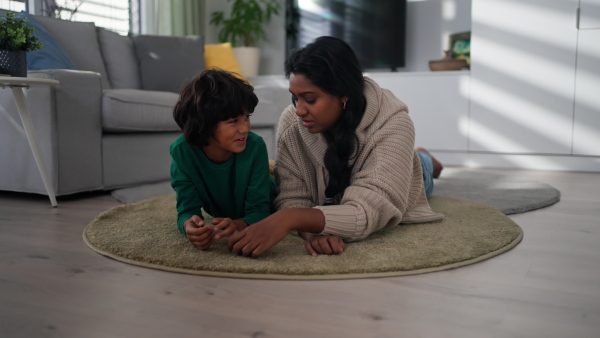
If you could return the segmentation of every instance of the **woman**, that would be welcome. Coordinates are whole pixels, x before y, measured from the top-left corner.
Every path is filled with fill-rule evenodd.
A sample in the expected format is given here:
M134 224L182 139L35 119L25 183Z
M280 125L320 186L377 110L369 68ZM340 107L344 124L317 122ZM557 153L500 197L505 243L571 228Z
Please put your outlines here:
M362 240L377 230L402 223L415 223L441 220L443 215L434 213L427 202L422 165L418 154L414 149L414 127L407 111L407 107L388 90L380 88L373 80L363 77L360 65L352 49L344 41L331 37L321 37L305 47L292 52L286 61L285 68L293 103L282 114L277 132L278 154L275 171L279 193L274 202L278 212L231 236L228 245L230 251L247 256L257 257L280 241L290 231L296 230L306 241L307 251L314 256L318 254L340 254L345 249L344 241ZM433 176L431 162L425 166L426 177Z

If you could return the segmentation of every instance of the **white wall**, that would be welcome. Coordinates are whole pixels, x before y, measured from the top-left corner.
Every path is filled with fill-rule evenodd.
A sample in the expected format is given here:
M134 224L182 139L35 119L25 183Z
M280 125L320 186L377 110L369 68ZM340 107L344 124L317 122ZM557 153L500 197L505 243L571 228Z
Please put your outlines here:
M273 17L269 23L265 25L264 29L267 36L267 40L258 42L258 47L261 48L261 59L259 67L259 75L268 75L283 74L283 65L285 58L285 0L279 0L282 6L280 15ZM206 11L207 15L205 31L206 43L209 44L219 43L218 38L218 34L219 28L209 24L211 13L218 11L225 11L227 17L231 3L223 0L206 0Z
M406 67L399 71L429 71L429 61L443 58L445 50L449 48L448 44L449 34L471 31L471 0L410 0L407 4L407 25L406 48Z
M428 64L430 60L441 59L444 55L443 51L448 48L448 36L451 34L470 30L471 24L471 0L408 0L407 8L406 67L398 70L403 72L410 71L429 71ZM280 15L273 18L265 28L268 40L259 42L262 52L259 75L276 75L283 74L283 65L285 58L285 19L284 10ZM207 25L205 30L207 43L218 43L218 30L215 26L208 24L211 12L228 9L231 3L223 0L206 0ZM285 0L280 0L283 9Z

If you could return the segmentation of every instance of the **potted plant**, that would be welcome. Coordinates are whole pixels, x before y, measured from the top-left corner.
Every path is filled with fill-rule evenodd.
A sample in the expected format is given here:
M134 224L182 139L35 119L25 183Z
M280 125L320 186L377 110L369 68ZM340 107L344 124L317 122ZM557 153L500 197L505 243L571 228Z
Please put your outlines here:
M15 19L15 14L11 12L7 12L6 17L0 20L0 74L21 77L27 77L27 71L26 52L36 50L42 48L42 44L33 33L36 29L26 25L26 19Z
M221 42L230 42L234 48L234 52L242 70L245 76L257 76L260 57L260 50L256 47L256 43L261 40L266 40L266 34L262 25L270 21L272 15L278 15L281 8L280 0L233 0L230 14L226 19L223 11L217 11L212 13L210 23L216 26L223 26L219 33L218 37Z

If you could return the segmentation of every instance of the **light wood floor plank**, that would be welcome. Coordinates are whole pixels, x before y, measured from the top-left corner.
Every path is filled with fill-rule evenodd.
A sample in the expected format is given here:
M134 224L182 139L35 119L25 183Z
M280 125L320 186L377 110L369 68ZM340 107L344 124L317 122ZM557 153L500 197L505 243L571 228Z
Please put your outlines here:
M235 279L195 276L165 272L124 264L94 253L82 241L82 232L86 225L100 213L120 204L107 193L95 193L59 198L59 207L53 210L45 196L0 192L0 337L342 337L600 337L600 174L586 173L480 169L469 169L524 177L550 184L561 191L561 202L547 208L511 216L524 230L524 240L511 251L483 262L453 270L405 277L332 281L284 281Z

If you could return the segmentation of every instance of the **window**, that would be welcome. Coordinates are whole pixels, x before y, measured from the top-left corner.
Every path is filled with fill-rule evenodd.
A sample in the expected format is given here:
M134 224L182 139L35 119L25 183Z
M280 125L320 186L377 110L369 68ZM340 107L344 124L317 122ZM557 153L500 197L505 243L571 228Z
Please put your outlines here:
M81 2L72 19L74 21L91 22L89 21L95 22L96 26L103 27L123 35L127 35L130 29L130 0L88 0Z
M68 20L86 22L93 22L98 26L111 30L123 35L128 35L131 25L131 3L137 4L139 0L33 0L0 0L0 10L7 10L16 12L25 11L39 15L43 15Z
M24 0L0 0L0 9L9 10L11 11L18 12L26 10L26 6Z

